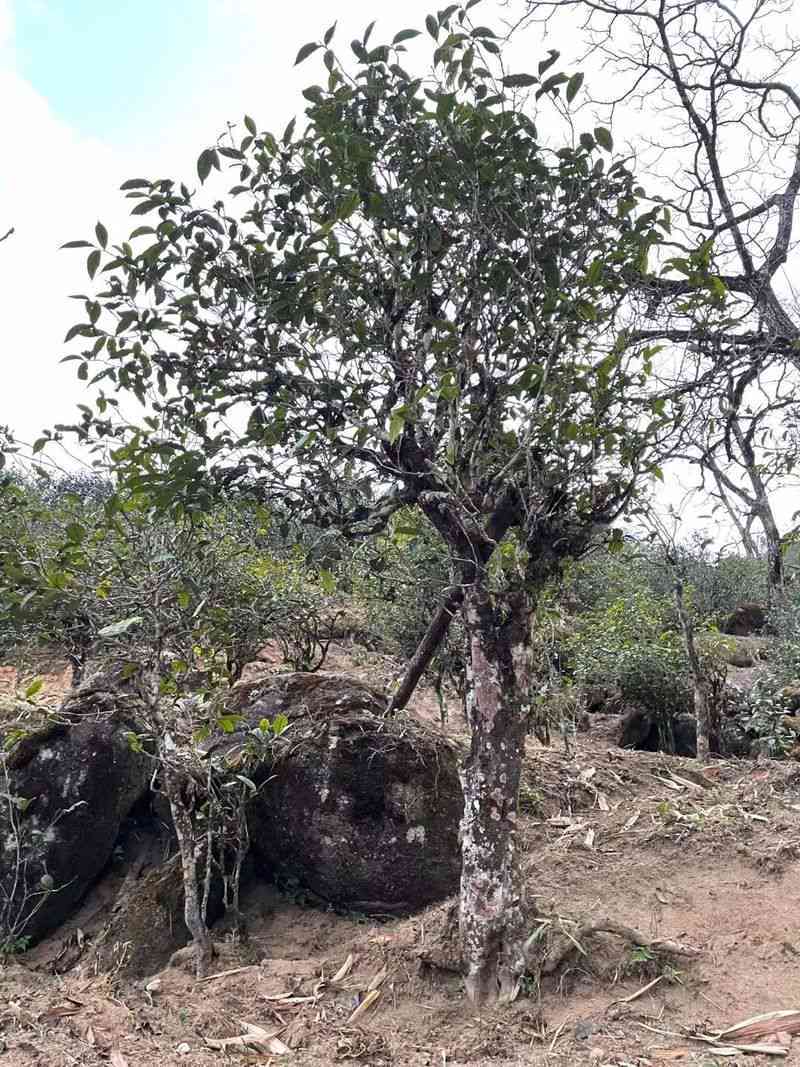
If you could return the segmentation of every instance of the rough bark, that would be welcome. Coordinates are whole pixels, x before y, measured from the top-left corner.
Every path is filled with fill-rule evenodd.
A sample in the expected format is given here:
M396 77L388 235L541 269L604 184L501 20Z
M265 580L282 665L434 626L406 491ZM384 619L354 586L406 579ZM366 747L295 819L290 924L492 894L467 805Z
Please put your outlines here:
M497 599L491 595L482 579L467 587L464 599L464 616L472 670L467 704L472 738L470 753L461 775L465 804L461 830L463 862L460 895L459 923L467 994L476 1007L515 998L525 966L521 890L516 845L516 827L519 784L524 749L529 688L529 611L522 595Z
M182 785L180 776L165 759L163 765L164 785L169 803L178 842L182 870L184 891L184 919L188 930L192 937L195 953L196 977L201 978L205 976L213 955L213 946L204 915L198 880L197 852L191 816L182 795ZM209 855L207 862L211 862Z
M468 580L488 562L498 544L516 519L517 493L509 487L500 498L486 524L485 530L476 527L469 532L463 517L444 494L430 492L422 495L419 502L424 514L449 546ZM455 612L463 600L463 588L460 584L448 590L408 666L404 677L389 706L389 714L403 709L411 698L419 681L444 639Z

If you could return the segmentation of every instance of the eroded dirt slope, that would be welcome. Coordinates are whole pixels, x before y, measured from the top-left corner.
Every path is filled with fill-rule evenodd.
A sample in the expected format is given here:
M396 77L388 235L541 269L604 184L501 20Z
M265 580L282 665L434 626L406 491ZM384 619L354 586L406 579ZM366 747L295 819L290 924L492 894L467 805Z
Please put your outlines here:
M467 1064L606 1065L767 1063L761 1055L720 1059L686 1035L725 1027L756 1013L800 1007L800 767L793 763L714 761L704 768L689 760L616 749L617 720L598 716L571 754L530 741L524 779L521 826L527 886L549 924L575 934L584 922L607 919L634 927L647 939L667 938L698 951L665 968L614 935L592 936L544 986L541 1002L524 995L511 1007L477 1016L463 998L457 976L425 966L424 957L442 925L443 906L409 919L382 923L311 909L264 886L251 889L245 903L250 929L249 943L234 946L219 929L220 953L211 980L199 983L178 963L145 983L92 973L91 924L80 919L0 973L0 1019L3 1065L154 1065L238 1062L308 1065L340 1063L450 1067ZM272 1051L208 1047L244 1034L248 1023L279 1040ZM418 712L429 721L439 716L433 694L423 693ZM379 991L370 1010L351 1018L371 989ZM800 1038L780 1062L800 1065ZM447 731L464 736L455 708ZM649 992L625 1002L656 978ZM96 898L87 901L83 915L90 916Z

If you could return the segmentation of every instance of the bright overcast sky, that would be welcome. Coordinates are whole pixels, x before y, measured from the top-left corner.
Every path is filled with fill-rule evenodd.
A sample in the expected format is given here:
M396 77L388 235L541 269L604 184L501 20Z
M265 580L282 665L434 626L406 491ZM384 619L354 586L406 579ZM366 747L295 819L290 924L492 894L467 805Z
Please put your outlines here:
M4 362L0 387L0 425L9 424L21 440L33 441L44 427L72 420L84 387L75 379L74 364L59 365L66 329L81 318L81 307L67 296L89 288L82 254L58 249L67 240L90 237L99 218L117 240L130 231L129 206L117 188L126 178L167 176L194 182L196 156L230 123L252 114L261 128L279 131L303 104L299 91L318 76L312 59L304 67L292 68L299 45L319 37L337 18L337 41L348 42L379 15L374 41L407 27L420 27L438 0L406 0L396 7L381 0L131 0L0 0L0 129L3 157L0 167L0 237L12 225L17 232L0 245L0 351ZM569 40L538 41L527 35L516 65L526 68L551 46L561 47L566 68L572 59ZM497 0L482 0L481 21L494 26L504 13ZM618 142L631 129L614 128ZM584 65L591 81L599 75Z
M388 37L401 28L421 26L437 0L405 0L401 6L373 0L117 0L0 0L0 142L4 146L0 173L0 237L12 224L17 232L0 245L0 350L4 362L0 387L0 425L9 424L22 439L33 440L43 427L70 420L82 393L72 364L59 366L66 329L81 317L79 305L66 297L89 287L82 254L58 249L67 240L90 237L99 218L118 239L130 231L129 206L117 189L126 178L171 176L195 181L196 156L231 122L251 113L261 128L281 130L302 101L299 90L317 78L313 60L295 70L292 65L299 46L320 36L338 18L337 39L347 43L379 15L377 31ZM483 11L496 10L493 0L486 0Z

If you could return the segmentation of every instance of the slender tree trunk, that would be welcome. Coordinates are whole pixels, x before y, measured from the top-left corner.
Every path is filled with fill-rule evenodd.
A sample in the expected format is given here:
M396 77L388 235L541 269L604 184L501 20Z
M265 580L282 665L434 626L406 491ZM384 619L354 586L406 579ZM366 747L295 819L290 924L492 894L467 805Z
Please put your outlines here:
M69 654L68 658L71 668L71 686L74 690L81 684L84 674L84 662L80 655L74 654Z
M450 623L464 595L461 586L449 590L430 623L427 630L409 663L404 676L398 689L391 699L388 710L391 715L404 708L413 694L420 679L446 636Z
M774 608L781 605L785 599L785 571L782 540L770 506L764 514L759 514L765 532L767 545L767 573L768 577L767 602L769 608Z
M184 896L184 919L195 946L196 974L198 978L204 978L213 955L213 946L204 915L198 882L198 859L191 816L182 795L180 777L166 759L162 762L165 788L176 832L182 869Z
M738 534L747 558L757 560L759 556L758 549L752 534L752 525L755 517L751 510L744 516L740 516L731 498L729 490L716 463L709 462L709 466L717 485L719 498L726 510ZM747 496L740 489L737 494L743 498Z
M763 478L752 444L751 436L744 432L738 418L732 418L731 429L743 457L745 470L751 485L754 497L753 512L757 517L763 529L767 544L767 603L770 608L780 605L785 599L785 573L783 551L783 542L770 499L768 485Z
M700 761L705 761L709 758L711 738L715 726L710 684L702 667L694 639L694 627L685 606L683 583L679 576L675 581L675 602L683 637L685 649L693 680L695 717L696 723L696 758Z
M525 964L522 949L524 937L520 878L516 848L516 828L519 785L525 744L528 694L530 690L529 613L524 595L502 599L493 597L481 579L465 590L464 613L471 667L467 703L471 732L471 750L462 773L465 806L461 829L463 863L460 896L459 923L467 995L476 1006L515 999Z

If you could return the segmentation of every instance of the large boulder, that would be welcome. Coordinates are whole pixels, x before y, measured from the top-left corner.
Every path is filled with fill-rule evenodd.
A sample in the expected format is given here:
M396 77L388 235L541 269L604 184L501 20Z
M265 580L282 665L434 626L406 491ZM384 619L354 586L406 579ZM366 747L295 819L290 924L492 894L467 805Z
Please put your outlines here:
M661 751L681 756L696 757L696 722L693 714L684 712L666 716L640 706L629 707L621 723L619 738L620 747L654 752ZM750 755L751 743L745 728L734 716L725 716L720 721L717 734L711 738L711 750L724 756L741 758Z
M271 719L282 713L289 717L306 716L315 717L365 711L380 715L387 709L387 698L383 691L351 677L334 673L318 671L314 672L291 672L267 675L235 685L226 705L229 711L246 714L247 721L257 722L259 716Z
M723 622L721 629L724 634L742 637L761 633L765 629L767 622L766 608L761 604L750 602L746 602L738 605L734 610Z
M0 770L4 778L0 810L0 836L4 845L0 854L0 938L37 940L60 924L70 915L107 863L113 851L122 822L147 789L152 765L146 754L131 747L128 735L139 727L122 699L115 707L113 694L89 693L82 699L79 691L65 702L58 720L16 742L5 755Z
M637 705L627 708L621 723L619 737L619 745L623 748L654 752L660 751L683 756L694 756L696 752L696 724L693 716L687 713L667 714Z
M291 723L275 746L274 758L255 776L261 787L250 808L248 823L254 859L264 875L298 885L328 903L367 913L406 914L452 894L458 887L461 866L458 832L463 803L459 781L457 748L439 734L406 717L387 718L375 713L385 708L384 694L349 677L291 674L271 678L236 698L238 711L249 725L283 712Z

